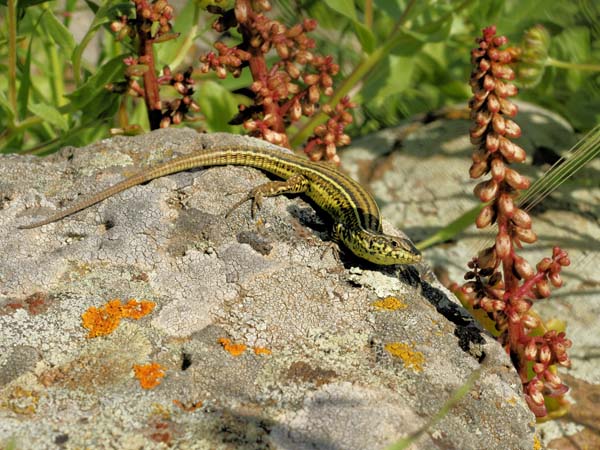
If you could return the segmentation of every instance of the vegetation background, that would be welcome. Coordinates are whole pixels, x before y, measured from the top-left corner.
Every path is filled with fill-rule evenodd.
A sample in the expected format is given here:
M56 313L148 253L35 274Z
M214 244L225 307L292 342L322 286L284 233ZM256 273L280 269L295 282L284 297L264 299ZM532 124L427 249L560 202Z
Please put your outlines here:
M547 32L519 81L522 88L519 98L553 110L568 120L577 132L589 131L600 119L600 4L592 0L565 2L558 0L415 1L407 0L283 0L273 3L273 10L267 14L290 27L305 17L316 18L320 26L310 35L316 40L318 53L333 56L341 68L334 85L334 100L348 94L356 105L353 125L346 131L354 137L397 124L404 119L438 110L450 105L465 105L471 94L467 82L470 70L469 52L483 27L493 24L517 46L524 41L524 32L540 24ZM1 0L0 8L0 152L47 154L65 145L83 146L118 131L136 132L149 130L144 102L123 93L108 92L105 85L123 83L126 67L122 60L136 51L127 41L117 41L109 26L122 14L131 14L133 3L120 1L79 1ZM216 16L206 11L207 6L226 2L204 1L174 2L173 31L180 33L178 38L154 45L158 69L168 64L174 72L192 66L195 85L194 99L201 109L195 120L183 124L207 131L243 132L240 126L227 124L237 112L237 105L250 101L240 92L252 83L248 70L238 78L217 79L214 72L200 73L198 57L210 50L217 38L227 42L240 41L234 29L221 37L210 28ZM300 147L310 132L301 123L292 125L288 131L293 147ZM172 87L164 86L161 91L162 99L177 96ZM278 56L273 50L268 57L274 62Z

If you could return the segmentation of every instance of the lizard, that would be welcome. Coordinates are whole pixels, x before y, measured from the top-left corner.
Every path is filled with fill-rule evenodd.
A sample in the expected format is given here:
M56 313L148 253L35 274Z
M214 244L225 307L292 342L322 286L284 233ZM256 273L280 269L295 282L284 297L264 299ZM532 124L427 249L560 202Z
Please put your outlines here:
M261 207L263 198L285 194L304 194L333 219L333 242L340 242L356 256L379 265L412 264L421 261L421 254L408 238L383 234L381 214L373 197L357 182L330 164L311 161L291 153L268 149L252 144L238 145L223 145L197 151L147 168L58 212L42 220L19 226L20 229L31 229L51 223L85 209L122 191L157 178L194 168L232 165L253 167L282 179L282 181L271 181L254 188L231 208L230 212L246 201L251 200L251 212L254 217L256 209Z

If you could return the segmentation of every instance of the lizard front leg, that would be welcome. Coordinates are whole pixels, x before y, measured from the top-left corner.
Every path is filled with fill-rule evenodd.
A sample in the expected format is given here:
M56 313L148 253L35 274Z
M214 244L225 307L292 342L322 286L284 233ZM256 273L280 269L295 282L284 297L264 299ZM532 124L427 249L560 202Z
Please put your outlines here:
M284 181L272 181L258 186L254 188L239 201L234 204L228 211L226 214L227 217L242 204L249 200L252 200L251 209L251 214L254 219L257 209L261 209L263 198L286 194L301 193L305 193L309 187L309 182L307 178L300 174L296 174Z

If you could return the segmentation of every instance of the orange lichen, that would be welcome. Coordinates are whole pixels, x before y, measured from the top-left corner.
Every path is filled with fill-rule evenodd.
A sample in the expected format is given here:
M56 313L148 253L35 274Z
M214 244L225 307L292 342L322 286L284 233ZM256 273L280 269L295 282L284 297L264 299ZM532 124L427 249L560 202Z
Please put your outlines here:
M135 377L139 380L141 387L145 389L151 389L159 385L161 382L160 378L162 378L165 376L164 367L155 362L150 364L142 365L134 365L133 368L135 373Z
M268 355L272 354L272 351L270 349L263 347L254 347L253 350L256 355Z
M145 316L151 312L155 308L155 303L145 300L139 302L134 299L130 299L127 304L122 307L121 311L122 317L126 317L131 318L136 320Z
M226 338L221 338L217 340L223 347L223 348L233 356L237 357L246 351L247 347L245 344L238 344L232 343L230 339Z
M423 370L423 364L425 361L424 355L420 352L414 350L412 346L404 343L396 342L385 344L384 349L390 353L390 354L403 360L405 368L412 368L415 372L419 372Z
M186 405L182 402L180 401L175 399L174 401L173 399L173 403L184 411L188 412L192 412L199 408L203 406L203 402L202 401L198 401L190 404L191 405Z
M388 310L392 311L394 310L405 309L408 305L400 299L392 296L387 297L376 301L372 303L372 306L380 310Z
M107 335L113 332L119 324L122 318L130 318L136 320L150 313L155 308L155 303L145 300L138 301L134 299L130 300L123 306L120 299L113 299L100 308L92 307L82 314L82 326L89 330L88 338Z

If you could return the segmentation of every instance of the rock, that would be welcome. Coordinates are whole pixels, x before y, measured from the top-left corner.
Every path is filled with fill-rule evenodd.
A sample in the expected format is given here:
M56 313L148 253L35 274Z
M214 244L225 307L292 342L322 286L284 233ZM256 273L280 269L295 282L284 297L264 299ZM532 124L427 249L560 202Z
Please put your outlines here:
M80 149L67 148L49 159L0 155L0 260L0 445L25 449L66 448L113 448L360 449L381 449L422 428L475 370L482 373L459 403L410 448L531 449L534 442L533 418L520 394L520 382L501 346L480 330L437 281L426 264L410 267L377 267L360 262L343 251L340 264L332 254L327 216L317 212L301 198L266 198L258 220L251 220L247 203L225 220L224 214L240 195L268 178L258 170L236 167L212 168L183 172L135 187L61 221L28 231L15 228L134 173L138 168L207 145L244 142L243 138L223 134L200 135L190 130L171 129L132 138L114 138ZM91 316L114 331L93 338L83 326ZM126 304L131 298L155 308L142 314L141 303Z

